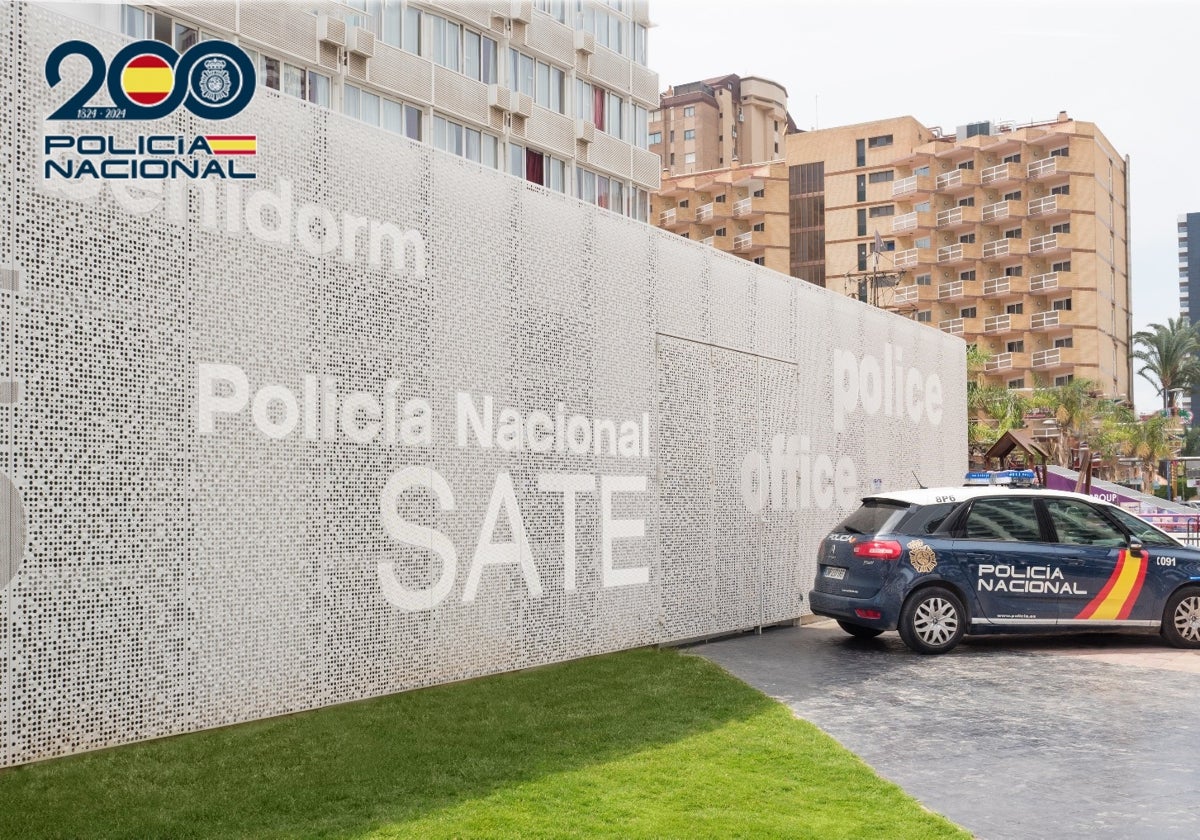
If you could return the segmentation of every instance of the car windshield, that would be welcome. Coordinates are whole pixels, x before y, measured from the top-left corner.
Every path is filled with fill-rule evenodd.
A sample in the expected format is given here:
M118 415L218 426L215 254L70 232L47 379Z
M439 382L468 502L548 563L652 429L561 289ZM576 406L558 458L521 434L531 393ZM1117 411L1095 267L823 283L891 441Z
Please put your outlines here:
M1177 541L1147 522L1120 508L1114 507L1107 509L1129 532L1146 546L1174 546L1181 545Z
M839 524L835 530L856 534L873 534L891 532L912 506L906 503L894 500L870 498L865 500L860 508L855 511Z

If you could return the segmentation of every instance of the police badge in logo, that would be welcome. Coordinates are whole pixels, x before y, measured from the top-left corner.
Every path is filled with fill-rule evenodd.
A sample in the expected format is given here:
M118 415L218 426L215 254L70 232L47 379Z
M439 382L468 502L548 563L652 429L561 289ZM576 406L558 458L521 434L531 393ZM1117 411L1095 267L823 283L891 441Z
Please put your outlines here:
M933 571L937 564L936 552L932 548L919 539L915 539L906 544L910 554L910 563L919 573L927 573Z
M212 103L219 103L229 98L232 91L232 83L226 59L214 57L206 60L199 79L199 93L202 98Z

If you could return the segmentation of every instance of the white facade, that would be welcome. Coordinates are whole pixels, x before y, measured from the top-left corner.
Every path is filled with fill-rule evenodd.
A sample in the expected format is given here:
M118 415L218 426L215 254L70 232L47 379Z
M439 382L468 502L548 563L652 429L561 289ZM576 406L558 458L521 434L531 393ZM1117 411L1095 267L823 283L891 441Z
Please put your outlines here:
M91 42L110 60L124 40L27 5L0 11L0 40L21 45L2 65L0 147L15 150L10 167L0 167L0 496L5 512L0 551L0 764L8 765L614 650L753 627L803 615L820 537L868 491L956 481L966 467L965 354L961 340L280 93L261 90L243 113L217 126L180 110L154 123L44 121L87 76L84 63L65 65L62 91L44 81L45 56L69 37ZM241 165L257 177L239 182L49 180L42 150L51 134L110 134L117 148L145 133L256 135L258 152Z

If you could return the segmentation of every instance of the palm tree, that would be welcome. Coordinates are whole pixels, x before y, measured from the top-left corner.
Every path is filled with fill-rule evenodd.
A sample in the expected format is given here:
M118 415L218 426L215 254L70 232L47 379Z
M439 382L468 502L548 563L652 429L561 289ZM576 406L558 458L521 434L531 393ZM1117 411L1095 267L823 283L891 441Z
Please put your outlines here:
M1140 422L1130 424L1126 450L1130 456L1139 459L1143 477L1142 491L1146 493L1154 493L1154 477L1158 469L1159 462L1172 457L1178 444L1176 436L1176 427L1169 416L1155 414Z
M1164 409L1171 411L1175 408L1175 391L1196 384L1200 384L1200 335L1182 318L1168 318L1166 326L1156 323L1149 324L1149 329L1137 332L1131 337L1135 349L1130 356L1144 363L1138 373L1153 384L1162 396Z
M1093 451L1103 451L1106 447L1111 424L1125 420L1127 409L1112 400L1102 396L1094 382L1086 379L1074 379L1063 386L1036 389L1029 403L1035 407L1047 409L1057 424L1058 436L1052 447L1055 461L1061 466L1072 467L1072 453L1080 448L1080 444L1086 442Z

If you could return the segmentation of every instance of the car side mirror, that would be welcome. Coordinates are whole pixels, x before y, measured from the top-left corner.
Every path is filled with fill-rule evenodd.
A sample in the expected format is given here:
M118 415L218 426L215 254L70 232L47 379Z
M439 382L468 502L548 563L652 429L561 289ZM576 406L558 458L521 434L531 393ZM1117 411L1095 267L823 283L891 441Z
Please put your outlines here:
M1128 550L1131 552L1141 552L1143 549L1143 543L1139 538L1131 536L1128 542Z

